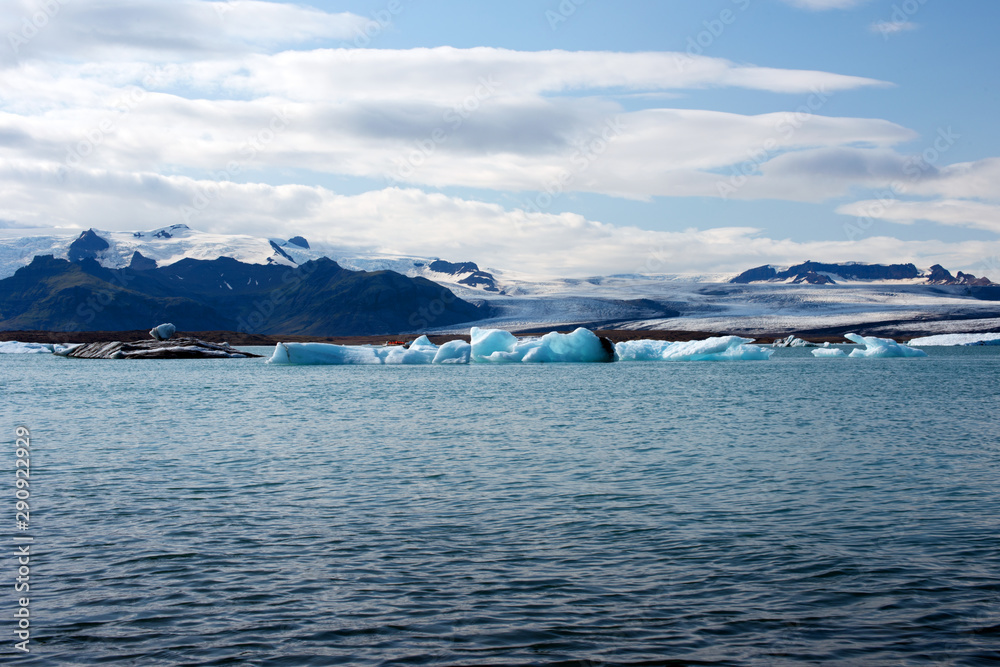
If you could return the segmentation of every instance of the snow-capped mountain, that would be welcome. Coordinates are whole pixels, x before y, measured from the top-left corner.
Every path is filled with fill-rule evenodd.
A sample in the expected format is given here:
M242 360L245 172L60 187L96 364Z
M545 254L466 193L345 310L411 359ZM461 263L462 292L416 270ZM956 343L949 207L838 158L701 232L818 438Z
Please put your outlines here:
M735 284L747 284L763 282L824 285L852 282L914 284L959 285L986 286L994 284L986 277L979 277L959 271L956 277L940 265L935 265L926 270L918 269L913 263L885 265L853 262L833 264L808 261L801 264L789 267L761 266L750 269L733 278L729 282Z
M136 265L151 268L168 266L184 259L212 260L221 257L228 257L249 264L296 266L326 256L345 268L357 271L393 270L409 277L424 277L449 286L453 285L469 294L500 294L504 291L494 276L471 262L452 263L439 258L359 252L333 246L312 244L301 235L286 239L208 233L192 229L183 223L147 231L124 232L91 229L74 236L30 236L0 239L0 279L13 275L17 269L28 265L35 256L52 255L56 258L77 261L85 257L93 258L106 268L116 269Z
M461 299L482 307L484 319L476 324L521 331L586 325L592 328L661 329L713 332L771 333L831 330L848 326L870 332L886 326L930 332L947 331L956 320L967 330L1000 329L1000 287L985 279L958 272L956 277L939 265L922 271L912 264L881 265L804 263L790 267L761 266L738 275L631 274L580 278L556 278L527 275L507 269L483 268L463 257L440 258L378 253L322 244L297 236L287 239L204 233L181 224L165 228L134 232L87 231L74 236L34 236L0 239L0 279L12 275L39 254L72 261L93 260L107 269L149 270L166 268L184 259L213 260L224 256L246 264L295 267L325 257L352 271L393 271L410 278L425 278L446 287ZM463 331L465 324L456 328L428 321L426 330Z

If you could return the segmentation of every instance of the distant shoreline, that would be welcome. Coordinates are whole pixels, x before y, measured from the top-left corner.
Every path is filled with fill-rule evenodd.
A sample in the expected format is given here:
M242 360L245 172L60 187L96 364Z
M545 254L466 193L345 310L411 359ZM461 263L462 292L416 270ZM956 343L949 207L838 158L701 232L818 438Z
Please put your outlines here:
M937 330L919 330L893 331L892 323L882 322L876 324L846 326L794 332L750 333L737 331L713 332L666 330L625 330L592 329L597 335L606 337L615 343L628 340L646 339L676 341L702 340L713 336L740 335L765 344L793 335L813 343L845 343L843 334L850 332L893 338L904 341L941 332ZM239 346L272 346L280 342L315 342L348 345L380 345L387 342L398 341L410 342L420 334L395 334L352 336L320 336L251 334L232 331L178 331L176 335L187 336L213 342L225 342ZM68 332L30 331L0 331L0 341L13 341L43 343L81 343L143 340L149 338L148 330ZM537 336L551 331L570 332L576 327L572 325L540 328L524 331L514 331L517 336ZM467 334L428 335L432 342L439 345L450 340L470 340ZM994 331L1000 332L999 322ZM868 334L868 329L878 329Z

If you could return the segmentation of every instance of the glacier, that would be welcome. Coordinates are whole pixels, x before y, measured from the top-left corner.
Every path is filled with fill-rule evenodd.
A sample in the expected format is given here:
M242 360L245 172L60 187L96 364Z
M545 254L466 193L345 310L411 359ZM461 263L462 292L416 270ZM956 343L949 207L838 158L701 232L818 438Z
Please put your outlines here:
M911 346L963 346L986 345L1000 345L1000 333L956 333L952 334L943 334L911 339L908 344Z
M849 333L844 335L848 340L865 347L852 350L849 356L853 358L881 358L904 357L926 357L927 353L921 350L915 349L890 339L867 336L861 336L857 334Z
M752 345L752 339L730 336L710 338L702 341L674 342L645 340L624 342L614 345L583 327L567 334L552 332L536 338L518 338L506 330L472 328L470 332L471 344L457 339L438 346L422 335L407 347L350 346L321 343L278 343L268 364L334 365L397 365L412 364L597 363L615 361L705 361L728 360L767 360L774 350Z

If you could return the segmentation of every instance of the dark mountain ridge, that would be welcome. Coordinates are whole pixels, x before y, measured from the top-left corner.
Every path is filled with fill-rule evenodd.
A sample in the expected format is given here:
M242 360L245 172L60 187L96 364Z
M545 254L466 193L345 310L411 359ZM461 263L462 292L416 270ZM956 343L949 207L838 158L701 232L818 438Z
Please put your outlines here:
M782 270L770 265L759 266L744 272L729 281L736 284L747 284L755 282L782 282L818 284L836 284L838 278L847 281L913 280L923 278L927 284L985 286L994 285L988 278L978 278L973 275L960 272L955 277L940 265L933 265L929 274L921 272L913 263L884 265L880 264L848 263L824 263L809 261Z
M363 272L346 270L325 257L294 267L248 264L224 256L214 260L186 259L158 268L140 260L137 267L108 269L89 256L73 262L48 256L36 256L31 263L0 283L0 330L36 330L69 331L142 329L169 320L183 330L234 330L246 333L315 335L379 335L468 322L485 317L485 309L463 301L446 288L423 278L410 278L392 271Z

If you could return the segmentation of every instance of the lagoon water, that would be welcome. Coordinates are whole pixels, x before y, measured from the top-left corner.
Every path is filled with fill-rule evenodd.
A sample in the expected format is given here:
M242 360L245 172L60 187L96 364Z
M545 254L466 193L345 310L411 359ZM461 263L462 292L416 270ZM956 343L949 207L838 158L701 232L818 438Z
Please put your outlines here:
M256 361L104 361L21 354L0 356L1 411L9 445L7 553L13 552L13 429L24 423L32 432L31 654L17 658L22 665L280 665L663 664L796 665L804 664L979 665L1000 661L1000 348L931 348L925 359L813 359L808 350L780 349L771 361L421 367L280 367ZM7 612L0 655L13 656L13 624ZM16 596L7 585L0 604L12 612ZM2 578L13 581L14 558L4 558Z

